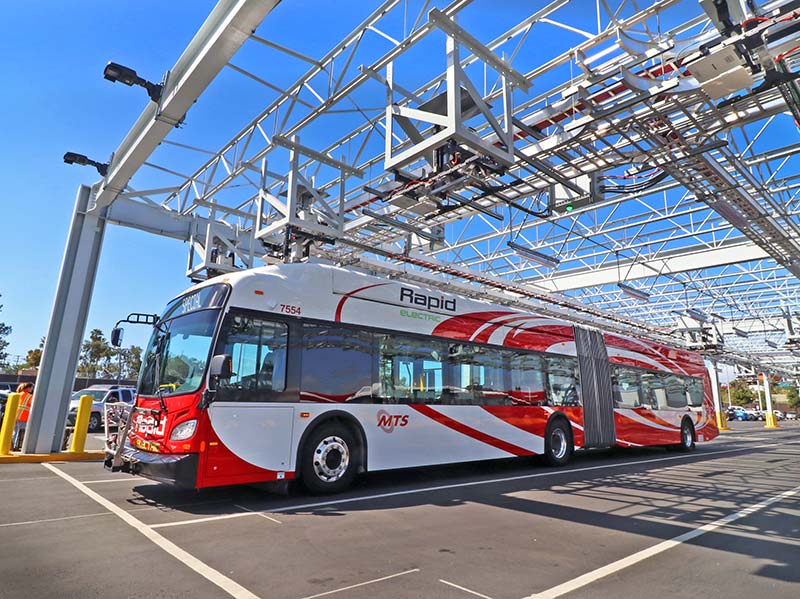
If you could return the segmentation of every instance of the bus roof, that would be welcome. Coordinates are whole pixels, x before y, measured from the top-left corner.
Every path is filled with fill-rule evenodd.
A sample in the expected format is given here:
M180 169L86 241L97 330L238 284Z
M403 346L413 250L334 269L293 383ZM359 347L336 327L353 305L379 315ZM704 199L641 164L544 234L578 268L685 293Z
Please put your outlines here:
M221 275L194 286L186 293L212 284L225 283L232 287L228 305L250 310L269 312L317 320L443 337L451 339L575 355L573 324L568 321L424 287L400 278L379 277L357 270L320 263L295 263L271 265ZM598 327L603 334L611 361L654 369L683 372L699 377L705 370L702 357L696 353L650 341L603 331Z

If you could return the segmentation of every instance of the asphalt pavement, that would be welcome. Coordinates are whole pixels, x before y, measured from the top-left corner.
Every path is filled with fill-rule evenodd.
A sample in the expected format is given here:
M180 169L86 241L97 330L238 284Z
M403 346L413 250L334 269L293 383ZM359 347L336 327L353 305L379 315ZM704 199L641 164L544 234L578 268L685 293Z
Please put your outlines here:
M536 460L525 459L368 474L348 493L333 497L315 497L287 487L251 486L188 492L131 476L106 472L99 463L16 464L0 466L0 598L130 597L345 598L470 598L511 599L557 597L615 598L645 595L649 599L693 597L796 599L800 594L800 423L786 422L773 431L756 422L734 423L732 431L686 455L660 449L618 450L578 454L568 468L548 469Z

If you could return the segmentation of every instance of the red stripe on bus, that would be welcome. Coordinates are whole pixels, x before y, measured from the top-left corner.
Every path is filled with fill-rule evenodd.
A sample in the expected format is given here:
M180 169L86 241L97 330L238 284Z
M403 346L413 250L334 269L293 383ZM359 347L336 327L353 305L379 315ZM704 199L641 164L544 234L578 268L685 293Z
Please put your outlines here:
M418 404L409 406L422 414L449 428L474 439L516 456L524 456L533 455L533 452L489 435L466 425L435 410L424 404Z
M335 313L335 322L341 322L341 315L343 308L344 304L350 297L359 292L374 287L386 285L386 283L378 283L380 284L375 284L356 289L344 295L338 304Z

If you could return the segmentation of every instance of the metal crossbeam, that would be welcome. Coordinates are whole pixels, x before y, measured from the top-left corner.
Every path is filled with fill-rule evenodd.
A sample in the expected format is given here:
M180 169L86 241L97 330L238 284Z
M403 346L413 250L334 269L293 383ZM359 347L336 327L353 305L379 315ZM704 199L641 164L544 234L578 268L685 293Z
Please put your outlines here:
M495 301L507 301L620 331L681 343L676 313L691 307L730 316L721 329L731 361L756 360L770 348L763 339L734 339L734 322L775 321L785 311L800 310L800 145L786 135L798 106L794 78L797 61L760 47L745 60L740 48L763 45L762 33L791 16L777 0L751 25L722 39L698 4L681 0L590 3L554 0L536 9L508 7L501 34L486 40L480 29L465 25L486 19L486 6L468 1L390 0L381 3L325 54L313 49L314 27L323 27L326 5L320 4L318 23L305 21L306 36L292 43L271 38L269 20L257 27L273 2L221 2L203 29L172 71L162 106L149 106L116 153L108 176L95 201L100 208L113 200L107 220L189 241L203 253L215 242L235 253L237 269L262 261L320 259L408 276ZM267 100L256 117L242 125L237 114L218 115L234 133L218 150L210 152L182 142L172 126L225 64ZM739 90L719 95L732 82L704 79L703 61L716 60L715 52L738 61L730 76L751 82ZM288 85L271 73L270 62L234 58L238 45L270 52L302 75ZM559 258L555 269L527 260L509 242ZM465 116L469 136L441 132L454 118ZM618 283L630 282L650 295L648 303L624 294ZM431 34L439 30L452 41L433 57ZM384 170L388 146L398 158ZM780 48L800 45L791 32ZM447 111L435 108L449 88Z

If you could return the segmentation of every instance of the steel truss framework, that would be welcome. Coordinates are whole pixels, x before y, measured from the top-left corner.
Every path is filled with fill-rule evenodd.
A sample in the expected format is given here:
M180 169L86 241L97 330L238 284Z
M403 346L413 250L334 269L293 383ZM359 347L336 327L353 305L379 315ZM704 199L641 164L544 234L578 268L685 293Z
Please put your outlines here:
M190 278L278 261L321 259L453 288L477 297L524 306L618 330L701 347L721 361L751 363L789 372L800 367L793 345L800 270L800 140L794 54L798 40L781 40L777 55L769 55L770 34L796 18L785 0L761 3L744 27L722 33L696 0L582 0L499 4L481 1L388 0L378 6L322 56L312 55L310 41L333 5L320 2L318 23L293 15L304 27L304 36L274 35L269 24L279 10L288 18L296 8L287 0L268 14L273 3L220 1L219 14L236 5L261 5L266 18L223 65L251 95L267 99L249 123L235 108L213 117L236 133L218 149L200 147L201 121L174 128L191 102L182 102L168 118L161 116L182 90L170 76L161 106L151 105L117 153L107 177L95 191L96 211L105 210L107 221L190 241ZM702 60L746 48L756 67L739 58L729 80L706 80ZM152 121L170 128L137 149L136 132Z

